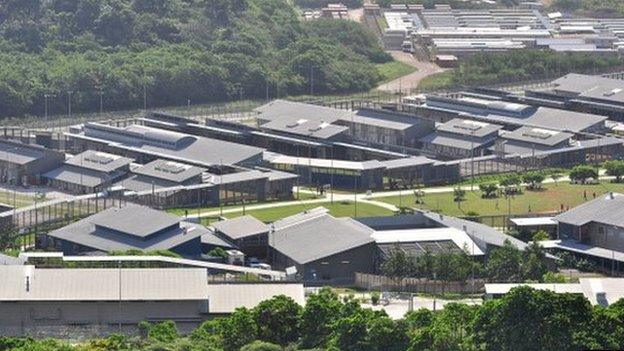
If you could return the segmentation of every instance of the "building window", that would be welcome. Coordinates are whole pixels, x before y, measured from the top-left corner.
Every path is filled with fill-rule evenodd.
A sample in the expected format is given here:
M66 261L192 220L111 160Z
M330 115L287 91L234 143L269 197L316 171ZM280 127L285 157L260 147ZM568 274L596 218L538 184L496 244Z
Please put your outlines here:
M605 233L605 227L603 226L598 226L598 232L600 235L604 235Z

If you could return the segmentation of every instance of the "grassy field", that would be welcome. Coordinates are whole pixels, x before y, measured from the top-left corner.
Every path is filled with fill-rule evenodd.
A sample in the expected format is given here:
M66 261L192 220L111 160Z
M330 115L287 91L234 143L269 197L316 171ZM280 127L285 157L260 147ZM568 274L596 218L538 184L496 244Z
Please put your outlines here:
M391 81L416 71L416 68L408 64L398 61L393 61L381 64L377 64L376 66L381 76L383 77L381 82L378 84L383 84Z
M589 200L593 199L593 195L600 196L610 191L617 192L624 192L624 184L617 184L606 182L595 185L576 185L562 182L557 184L545 184L542 191L532 191L526 190L520 195L513 197L510 202L505 198L485 199L481 198L481 191L466 191L466 199L462 202L460 208L453 200L453 193L426 194L423 199L425 203L422 208L455 216L462 216L469 212L475 212L481 215L498 215L507 214L511 203L511 214L525 214L529 212L529 206L532 213L559 211L562 206L571 208ZM415 206L415 197L407 192L402 198L402 206ZM392 204L399 205L399 196L376 198L376 200ZM583 197L585 191L587 195L587 200Z
M434 90L443 89L452 85L453 85L453 77L454 71L452 70L447 71L431 75L424 78L420 81L418 85L418 89L423 90Z
M16 192L15 201L15 206L19 208L20 207L24 207L28 206L33 205L34 201L34 197L33 196L17 193ZM8 205L13 206L13 192L2 190L0 190L0 202Z
M247 211L245 214L250 215L264 222L270 222L299 213L306 210L321 206L326 207L334 217L355 217L355 207L353 202L334 202L333 206L330 202L319 204L303 204ZM357 202L357 217L378 216L388 216L393 214L393 212L381 207L369 204ZM223 214L228 218L235 218L243 215L242 211L240 212Z

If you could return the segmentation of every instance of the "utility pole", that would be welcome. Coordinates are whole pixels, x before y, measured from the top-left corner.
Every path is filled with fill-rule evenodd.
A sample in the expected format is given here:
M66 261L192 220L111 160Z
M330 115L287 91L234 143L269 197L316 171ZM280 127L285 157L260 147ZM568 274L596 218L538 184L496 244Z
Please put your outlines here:
M100 93L99 91L100 98L100 102L99 100L100 106L99 104L99 109L100 117L103 113L103 91L100 87Z
M47 129L48 115L48 99L50 96L51 95L47 94L48 93L44 94L44 115L46 127Z
M314 65L310 64L310 95L313 96L314 94L314 87L313 66Z
M471 154L471 191L474 191L474 130L471 130L470 134L471 136L471 146L470 150Z
M68 92L68 117L71 121L71 117L72 111L71 109L72 105L72 96L73 92L74 91L70 90Z

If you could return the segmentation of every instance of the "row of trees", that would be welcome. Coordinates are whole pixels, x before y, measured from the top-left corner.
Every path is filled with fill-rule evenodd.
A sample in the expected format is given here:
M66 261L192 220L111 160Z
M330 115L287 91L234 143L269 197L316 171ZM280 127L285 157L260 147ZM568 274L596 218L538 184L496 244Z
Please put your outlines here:
M304 309L286 296L279 296L263 302L254 309L239 308L232 316L208 321L187 336L180 336L172 322L164 322L152 325L143 324L144 338L138 338L116 335L79 344L69 344L51 339L41 340L0 337L0 350L29 351L102 351L151 350L200 351L213 350L270 351L314 349L318 350L355 351L486 350L551 350L624 349L624 299L606 308L593 306L580 294L559 294L522 287L514 289L503 298L475 306L454 303L446 304L443 311L435 312L423 309L408 313L402 320L392 320L384 312L364 309L354 300L343 302L328 288L310 296Z
M623 64L622 60L616 57L604 57L587 53L564 53L536 50L515 50L510 52L494 55L487 53L477 54L466 60L462 61L454 73L452 83L458 85L476 85L499 82L513 82L556 77L567 73L576 71L587 72L604 70L610 67L617 67Z
M295 9L288 0L64 0L40 1L7 0L0 9L0 116L43 115L47 101L51 113L66 113L71 100L72 111L98 111L101 99L105 108L136 108L144 106L185 105L189 99L194 103L246 98L260 98L311 93L342 93L372 89L382 79L373 64L392 60L383 50L374 34L355 21L321 19L302 23Z
M507 282L542 281L545 274L548 270L545 253L539 244L530 244L524 250L520 250L507 239L502 246L491 250L488 260L484 263L473 260L468 254L473 249L467 247L458 252L450 251L444 251L437 253L425 252L414 257L399 247L392 249L380 267L381 272L385 275L395 279L408 278L423 278L440 280L445 282L452 281L464 282L472 277L479 278L485 278L493 282Z

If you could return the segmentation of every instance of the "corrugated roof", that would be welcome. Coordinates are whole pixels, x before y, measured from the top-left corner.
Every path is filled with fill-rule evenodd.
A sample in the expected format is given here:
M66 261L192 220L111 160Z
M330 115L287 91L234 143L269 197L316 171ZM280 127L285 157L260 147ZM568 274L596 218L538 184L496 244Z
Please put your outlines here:
M196 268L104 269L99 268L85 269L60 269L38 268L31 266L0 266L0 279L3 283L0 287L0 301L148 301L171 300L204 300L208 298L207 269ZM26 290L26 276L30 276L29 281L29 291Z
M132 170L133 173L155 178L166 180L177 183L181 183L191 178L201 175L206 170L203 168L167 160L158 159L140 167L138 167Z
M624 194L614 193L612 199L609 193L580 205L554 217L553 219L558 222L580 226L590 222L594 222L624 227Z
M541 128L525 127L521 127L513 131L502 133L501 138L533 144L549 146L554 146L571 139L574 135L570 133Z
M447 146L460 149L468 150L472 150L478 148L487 143L493 140L486 140L480 139L475 137L474 140L471 140L470 136L457 135L453 135L445 133L434 132L420 139L421 142L430 144L443 146Z
M489 123L463 119L455 118L435 128L439 131L462 135L467 136L473 136L479 138L487 136L492 134L503 128L503 126Z
M245 215L237 218L216 222L212 224L215 229L234 240L269 232L270 228L268 225L249 215Z
M103 211L59 229L49 232L49 236L71 242L97 250L106 251L136 249L145 250L170 249L197 238L209 231L200 225L182 221L178 218L172 215L136 205L127 205L141 208L124 212L118 215L114 212L115 208ZM96 222L112 229L116 229L130 235L116 233L106 228L96 228ZM145 236L158 230L162 231L155 235ZM180 226L175 226L175 222L179 222Z
M133 162L133 159L99 151L88 150L67 160L65 164L87 169L108 173L112 172L128 165Z
M114 179L123 173L110 174L86 168L81 168L70 165L62 165L62 166L53 170L43 174L42 177L53 180L56 180L77 185L80 185L88 187L96 187L101 185L112 179Z
M371 237L373 230L350 218L335 218L328 214L319 215L281 228L272 233L269 240L270 246L299 264L304 264L372 243L374 241Z
M291 298L300 305L305 305L304 289L302 284L284 284L273 283L269 284L208 284L209 306L209 312L216 314L228 314L234 312L235 309L241 307L252 308L256 306L261 302L272 298L279 295L284 295Z
M143 238L168 228L176 224L180 223L180 218L166 212L158 211L148 207L131 204L128 204L120 208L118 207L113 207L98 213L97 214L87 218L89 222L97 226L117 231L123 233Z
M0 160L16 164L23 165L44 157L44 152L36 147L16 142L2 140L0 143Z

